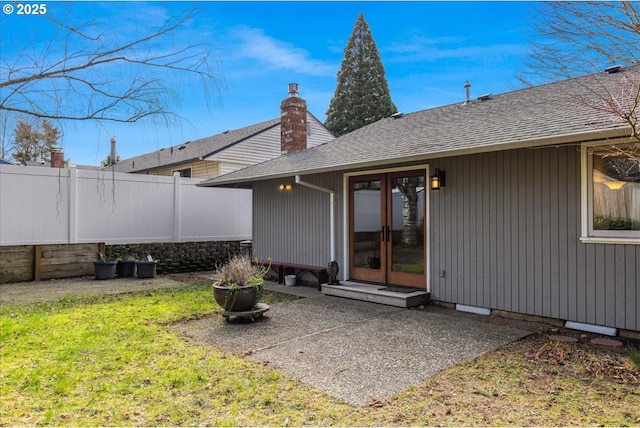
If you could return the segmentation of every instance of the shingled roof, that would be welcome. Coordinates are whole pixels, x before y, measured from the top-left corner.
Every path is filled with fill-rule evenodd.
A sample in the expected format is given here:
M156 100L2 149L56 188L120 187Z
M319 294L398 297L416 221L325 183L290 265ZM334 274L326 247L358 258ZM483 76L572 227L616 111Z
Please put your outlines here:
M459 103L383 119L324 144L297 153L284 155L272 160L205 181L200 186L233 186L273 178L341 170L350 170L441 157L522 147L568 144L604 137L629 135L629 127L617 116L603 108L603 94L619 95L620 101L632 101L633 95L629 98L630 84L637 89L640 78L640 66L634 66L612 73L600 73L477 99L467 103Z
M165 148L149 153L123 160L112 166L106 167L117 172L134 172L143 171L149 169L174 165L206 158L280 124L280 118L277 118L235 130L227 131L223 133Z

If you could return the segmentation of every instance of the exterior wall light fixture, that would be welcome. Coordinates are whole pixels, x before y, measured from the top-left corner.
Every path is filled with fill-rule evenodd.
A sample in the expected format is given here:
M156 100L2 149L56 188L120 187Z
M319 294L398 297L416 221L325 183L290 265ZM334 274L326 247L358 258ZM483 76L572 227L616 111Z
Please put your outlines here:
M442 188L440 187L445 187L445 171L442 171L436 168L433 175L430 176L430 186L431 190L439 190Z
M292 185L288 183L284 184L280 184L279 186L279 190L282 191L288 191L292 190Z

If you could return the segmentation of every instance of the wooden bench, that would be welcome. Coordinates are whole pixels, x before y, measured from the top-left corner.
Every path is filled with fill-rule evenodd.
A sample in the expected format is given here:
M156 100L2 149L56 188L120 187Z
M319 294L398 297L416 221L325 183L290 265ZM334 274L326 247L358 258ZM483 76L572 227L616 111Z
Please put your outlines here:
M329 278L326 268L322 267L289 263L262 261L255 262L265 267L270 265L270 269L276 272L278 276L278 284L285 284L285 275L296 274L303 272L308 272L314 274L316 278L317 289L321 290L321 284L328 282Z
M262 266L266 268L269 267L269 272L268 270L265 276L265 277L269 278L270 276L269 274L273 271L277 276L279 284L281 282L281 278L283 278L282 273L282 268L280 263L267 261L259 261L257 260L252 263L257 264Z

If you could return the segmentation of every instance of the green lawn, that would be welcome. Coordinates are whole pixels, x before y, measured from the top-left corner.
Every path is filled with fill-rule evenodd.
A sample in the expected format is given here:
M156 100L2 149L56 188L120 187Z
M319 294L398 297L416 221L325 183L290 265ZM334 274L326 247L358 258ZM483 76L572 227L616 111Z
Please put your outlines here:
M543 343L521 341L471 362L460 364L385 403L363 408L349 406L315 389L261 365L178 336L168 325L174 322L208 316L219 310L211 294L210 284L193 284L179 289L85 299L66 299L54 303L0 307L0 426L31 425L151 426L208 425L479 425L640 425L640 387L637 383L638 368L634 367L628 352L615 356L614 365L627 367L619 382L612 376L583 373L585 358L575 363L552 364L533 354Z

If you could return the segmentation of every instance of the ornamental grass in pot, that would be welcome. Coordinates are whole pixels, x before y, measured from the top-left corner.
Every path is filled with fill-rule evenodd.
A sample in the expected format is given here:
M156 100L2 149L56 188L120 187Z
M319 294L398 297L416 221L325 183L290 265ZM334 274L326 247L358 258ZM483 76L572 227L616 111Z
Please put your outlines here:
M244 255L236 255L227 262L218 268L220 279L213 283L213 292L215 300L225 311L234 312L240 312L251 311L256 305L262 294L264 282L264 278L271 266L265 267L258 264L254 264L248 256Z

